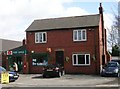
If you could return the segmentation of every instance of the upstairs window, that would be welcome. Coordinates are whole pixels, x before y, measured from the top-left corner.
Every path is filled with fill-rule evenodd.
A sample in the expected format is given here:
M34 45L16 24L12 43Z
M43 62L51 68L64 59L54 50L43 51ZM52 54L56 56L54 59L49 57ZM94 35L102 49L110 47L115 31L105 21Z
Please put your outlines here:
M36 33L35 34L35 43L46 43L47 41L47 33L45 32L38 32Z
M74 30L73 33L73 41L86 41L87 39L86 33L86 29L81 29L77 30Z

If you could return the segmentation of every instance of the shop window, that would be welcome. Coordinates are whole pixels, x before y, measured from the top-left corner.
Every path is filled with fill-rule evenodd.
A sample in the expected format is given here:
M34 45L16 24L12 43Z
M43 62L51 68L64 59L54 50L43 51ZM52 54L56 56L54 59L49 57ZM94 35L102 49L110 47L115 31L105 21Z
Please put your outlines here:
M48 63L48 58L47 53L35 53L33 54L32 55L32 65L34 66L38 66L47 65Z

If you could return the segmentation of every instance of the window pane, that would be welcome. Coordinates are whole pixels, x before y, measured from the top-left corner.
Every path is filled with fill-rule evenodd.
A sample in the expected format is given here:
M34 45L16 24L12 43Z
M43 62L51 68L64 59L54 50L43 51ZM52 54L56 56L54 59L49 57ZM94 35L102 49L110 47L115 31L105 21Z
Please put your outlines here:
M47 34L43 33L43 42L47 41L46 40L46 35Z
M42 33L39 33L39 42L42 42Z
M38 39L38 33L35 33L35 42L39 42Z
M90 64L89 61L89 55L86 55L86 64Z
M82 32L82 39L86 39L86 31L84 29Z
M81 40L81 31L78 31L78 40Z
M76 64L76 55L73 56L74 60L74 64Z
M78 64L85 64L85 56L83 55L78 55Z
M74 31L74 40L77 40L77 31Z

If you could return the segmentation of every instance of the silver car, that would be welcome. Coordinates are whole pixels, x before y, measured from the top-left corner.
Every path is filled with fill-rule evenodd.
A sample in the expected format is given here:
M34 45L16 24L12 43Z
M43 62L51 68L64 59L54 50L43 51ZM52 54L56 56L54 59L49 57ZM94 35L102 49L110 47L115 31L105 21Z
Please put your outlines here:
M108 62L103 68L101 74L101 76L115 76L119 77L120 75L120 66L118 62Z

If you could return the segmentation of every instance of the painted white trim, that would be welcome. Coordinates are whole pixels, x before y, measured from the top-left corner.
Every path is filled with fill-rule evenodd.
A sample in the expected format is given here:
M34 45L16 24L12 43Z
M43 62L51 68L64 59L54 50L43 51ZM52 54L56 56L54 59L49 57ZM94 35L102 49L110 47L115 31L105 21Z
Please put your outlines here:
M72 54L72 62L73 66L89 66L90 65L90 54L84 54L74 53L76 54ZM85 55L85 64L78 64L78 57L77 56L79 55ZM88 55L89 57L89 64L86 64L86 55ZM76 55L76 64L74 64L74 55Z
M35 35L35 43L43 43L47 43L47 32L36 32ZM42 36L42 41L40 42L40 33ZM43 41L43 34L45 34L45 41ZM36 37L38 36L38 41Z
M73 30L73 41L83 41L87 41L87 30L85 29L76 29L78 30ZM81 40L79 38L78 31L82 32L81 33ZM83 31L85 31L85 39L83 39ZM75 32L77 32L77 39L75 39Z

